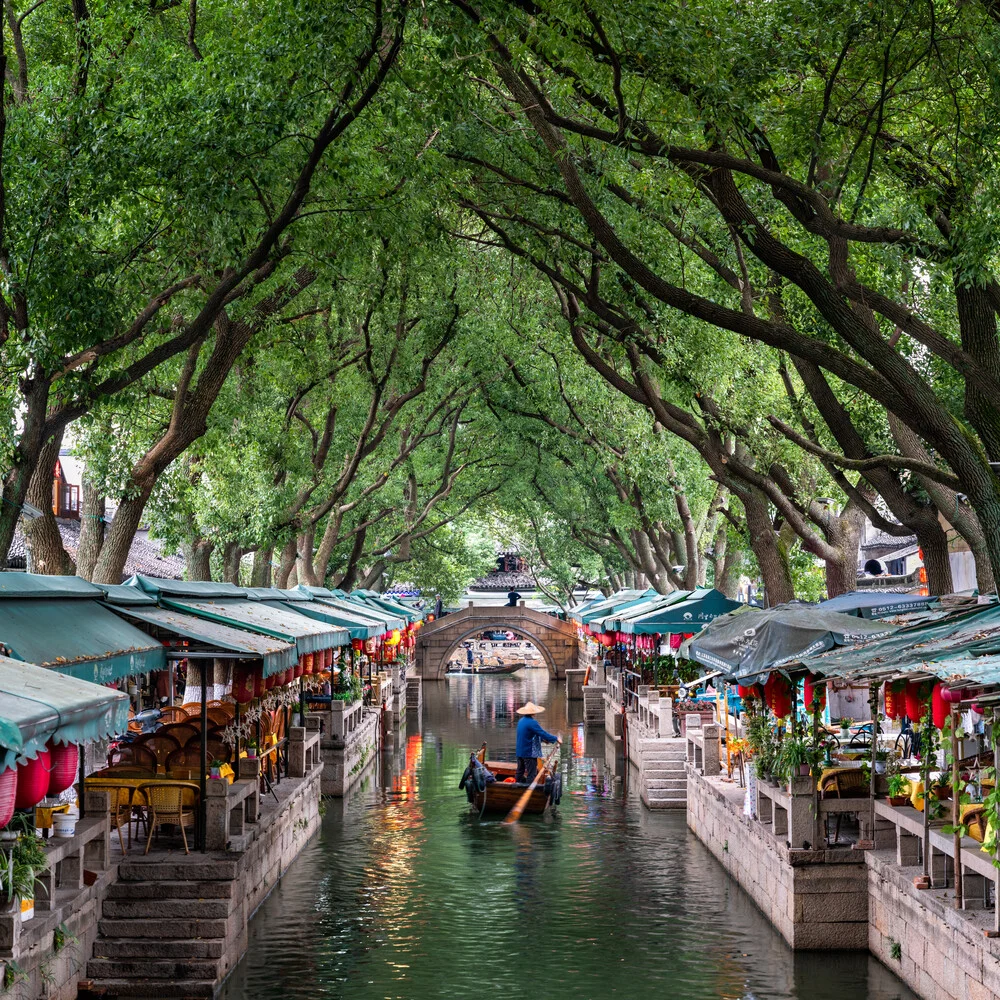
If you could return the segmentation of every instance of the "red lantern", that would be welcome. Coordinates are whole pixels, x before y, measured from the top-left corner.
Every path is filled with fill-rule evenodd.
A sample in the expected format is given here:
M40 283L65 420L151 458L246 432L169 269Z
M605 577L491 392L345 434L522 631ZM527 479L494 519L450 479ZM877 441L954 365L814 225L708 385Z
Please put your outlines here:
M272 690L277 685L279 676L276 674L272 674L265 678L264 685L265 690Z
M887 682L884 689L884 702L886 719L895 720L900 719L906 712L906 683L902 681Z
M327 671L332 670L334 663L334 649L331 647L325 650L324 653L323 669ZM322 672L321 670L316 672Z
M826 706L826 685L821 683L821 679L818 675L810 674L806 675L803 685L803 703L806 710L812 713L814 701L818 700L819 711L822 712Z
M739 697L744 700L753 699L762 699L762 692L760 686L755 684L750 686L737 685L737 689Z
M953 704L959 704L965 697L965 691L961 688L956 688L942 687L941 696L946 703Z
M294 676L298 678L302 677L306 671L306 655L302 654L293 669Z
M360 639L352 639L352 649L356 652L361 652L364 647L364 642Z
M776 671L772 671L767 680L764 687L765 698L773 714L779 719L788 716L791 712L791 684L788 678Z
M378 646L378 639L369 639L365 641L364 649L367 654L372 655L376 653Z
M5 827L12 817L15 809L16 794L18 778L18 768L10 768L0 773L0 828Z
M307 653L301 658L295 672L295 677L300 677L306 675L311 675L314 671L314 667L316 655L312 653Z
M944 697L945 686L939 682L934 685L931 695L931 709L933 725L937 728L943 728L950 713L950 702L946 701Z
M74 744L54 744L50 742L47 747L51 760L51 769L47 791L47 796L56 796L74 784L79 767L79 747Z
M18 766L17 788L15 800L15 809L28 808L34 806L46 796L48 788L50 775L50 753L46 750L41 750L35 759L26 759L20 762Z
M253 697L259 699L263 696L267 687L267 682L263 675L263 670L254 674L253 683L254 684Z
M236 666L233 677L232 692L233 698L237 703L244 704L252 700L255 695L255 669L251 666L243 664Z
M926 711L927 687L926 682L909 681L906 686L905 697L906 716L913 722L917 722L922 719Z

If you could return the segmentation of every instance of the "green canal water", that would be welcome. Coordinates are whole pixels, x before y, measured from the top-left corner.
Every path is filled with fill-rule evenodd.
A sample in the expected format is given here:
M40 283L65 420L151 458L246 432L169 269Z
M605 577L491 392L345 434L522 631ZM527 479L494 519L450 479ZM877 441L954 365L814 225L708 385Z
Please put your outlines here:
M387 746L359 788L346 801L328 800L320 834L293 865L252 921L248 954L224 986L224 1000L312 1000L317 997L408 1000L494 996L499 1000L593 998L759 998L763 1000L914 1000L914 995L877 961L861 954L793 954L750 901L686 828L682 813L648 811L614 773L613 749L602 732L584 734L578 702L567 707L562 687L549 682L546 672L531 670L506 678L461 678L424 686L424 704L395 746ZM513 756L515 708L529 698L548 706L541 723L564 737L562 764L566 793L556 816L528 817L511 828L473 815L457 786L470 752L486 739L493 757Z

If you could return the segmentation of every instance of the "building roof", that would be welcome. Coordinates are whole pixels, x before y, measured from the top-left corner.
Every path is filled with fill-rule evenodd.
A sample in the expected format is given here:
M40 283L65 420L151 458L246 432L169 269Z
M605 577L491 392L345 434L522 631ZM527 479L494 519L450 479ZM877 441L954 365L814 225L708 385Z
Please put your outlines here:
M505 593L511 590L536 590L536 584L533 574L529 572L507 572L493 571L483 576L478 578L471 583L468 589L476 591L496 591Z

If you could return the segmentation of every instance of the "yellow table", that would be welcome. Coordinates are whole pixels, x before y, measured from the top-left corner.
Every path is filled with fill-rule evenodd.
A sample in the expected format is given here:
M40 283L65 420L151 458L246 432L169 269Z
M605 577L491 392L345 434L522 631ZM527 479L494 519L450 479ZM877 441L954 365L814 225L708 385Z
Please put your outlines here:
M48 829L52 827L53 823L52 817L56 813L64 813L69 811L69 803L63 803L55 806L49 807L35 806L35 827L39 829Z

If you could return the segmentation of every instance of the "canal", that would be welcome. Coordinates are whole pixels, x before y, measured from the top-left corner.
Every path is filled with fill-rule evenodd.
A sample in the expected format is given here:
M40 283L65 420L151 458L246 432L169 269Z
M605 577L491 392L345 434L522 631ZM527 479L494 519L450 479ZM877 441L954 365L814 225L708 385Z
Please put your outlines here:
M491 995L499 1000L626 997L852 1000L912 1000L915 995L878 962L862 954L792 953L747 897L687 830L682 812L649 812L606 768L605 737L568 720L563 686L551 683L545 670L530 670L508 677L460 677L424 686L424 705L419 717L412 715L396 750L390 746L359 788L346 801L328 800L321 834L293 865L253 920L248 953L223 988L224 1000L310 1000L317 997L406 1000ZM541 724L564 737L562 764L567 790L556 816L529 817L511 828L478 819L457 786L471 749L488 739L491 756L513 756L515 709L529 698L547 706Z

